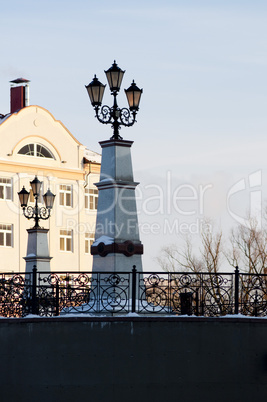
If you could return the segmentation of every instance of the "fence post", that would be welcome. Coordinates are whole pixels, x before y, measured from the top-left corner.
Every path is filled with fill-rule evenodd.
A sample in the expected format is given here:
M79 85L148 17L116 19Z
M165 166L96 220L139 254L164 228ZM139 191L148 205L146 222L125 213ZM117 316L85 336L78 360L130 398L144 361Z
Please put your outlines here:
M58 316L59 316L59 283L57 280L56 287L56 302L55 315Z
M196 299L195 297L196 303L196 310L195 315L198 316L199 316L199 288L197 288L196 291Z
M137 272L136 267L137 266L133 265L132 274L132 311L130 312L135 313L136 307L136 276Z
M234 313L237 314L239 313L239 270L238 266L236 266L235 271L235 289L235 298Z
M37 297L36 293L37 289L37 270L36 265L33 266L32 275L32 295L31 305L32 309L31 309L32 314L36 315L38 314Z

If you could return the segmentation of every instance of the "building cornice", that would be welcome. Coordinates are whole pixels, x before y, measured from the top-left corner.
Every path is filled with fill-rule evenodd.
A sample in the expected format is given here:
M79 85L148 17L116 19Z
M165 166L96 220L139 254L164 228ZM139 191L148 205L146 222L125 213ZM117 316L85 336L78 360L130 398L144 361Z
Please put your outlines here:
M78 170L63 168L36 165L32 164L26 164L17 162L13 162L3 161L0 160L0 171L15 173L21 173L21 172L25 173L36 174L41 172L45 175L56 176L54 177L66 179L83 180L83 178L86 173L84 170Z

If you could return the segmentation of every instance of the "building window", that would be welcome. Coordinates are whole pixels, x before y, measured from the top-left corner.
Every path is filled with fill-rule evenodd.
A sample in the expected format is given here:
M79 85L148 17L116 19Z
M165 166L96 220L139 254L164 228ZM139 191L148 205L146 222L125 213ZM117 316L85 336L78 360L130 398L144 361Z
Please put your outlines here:
M59 194L59 204L62 206L72 206L72 186L70 185L60 185Z
M89 232L85 232L85 252L86 254L90 254L90 250L92 245L94 241L94 233Z
M64 251L71 252L73 251L72 243L72 230L69 230L63 229L61 230L60 231L60 251Z
M46 158L55 159L52 153L49 149L42 145L34 143L33 143L23 146L18 152L18 154L29 156Z
M12 194L12 184L11 179L7 178L0 178L0 199L7 200L11 200Z
M0 224L0 246L3 247L12 247L12 225L10 224Z
M86 188L85 191L85 209L93 210L97 210L98 200L98 190L96 189Z

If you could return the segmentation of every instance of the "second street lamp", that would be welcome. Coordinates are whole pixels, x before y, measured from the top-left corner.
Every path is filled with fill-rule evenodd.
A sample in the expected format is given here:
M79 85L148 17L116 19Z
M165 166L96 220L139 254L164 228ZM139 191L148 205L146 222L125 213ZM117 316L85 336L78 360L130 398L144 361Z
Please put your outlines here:
M23 215L28 219L34 219L35 223L33 229L40 228L39 224L39 220L47 220L50 216L52 207L54 202L55 196L48 188L47 192L43 196L45 207L38 207L38 201L42 184L42 182L35 176L34 180L30 182L34 197L35 201L34 207L28 205L28 200L30 193L26 190L24 186L18 194L21 205L23 209Z
M122 126L131 127L136 121L136 115L138 110L141 97L143 90L138 88L134 82L134 80L129 88L125 90L129 106L129 108L119 108L117 102L117 97L125 71L121 70L118 66L114 60L113 65L105 72L110 89L114 99L112 108L104 104L101 108L105 87L105 85L100 82L95 75L91 83L86 86L86 87L91 103L95 110L97 119L104 124L111 124L113 131L113 135L110 139L123 139L119 134L120 127Z

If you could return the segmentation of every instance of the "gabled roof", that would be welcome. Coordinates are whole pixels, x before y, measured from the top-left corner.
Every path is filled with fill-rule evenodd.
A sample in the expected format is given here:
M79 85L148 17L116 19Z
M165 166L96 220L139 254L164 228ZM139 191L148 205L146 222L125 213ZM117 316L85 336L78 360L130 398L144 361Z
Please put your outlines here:
M1 115L0 116L0 125L6 121L8 119L16 116L22 113L30 108L37 108L41 109L50 115L55 122L60 124L68 133L74 140L74 141L80 145L82 145L66 127L60 120L55 119L55 117L46 109L40 106L36 105L29 105L31 106L27 106L13 113L10 113L6 115ZM1 116L2 116L4 117L1 118Z

